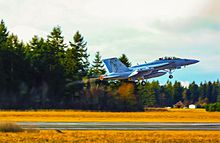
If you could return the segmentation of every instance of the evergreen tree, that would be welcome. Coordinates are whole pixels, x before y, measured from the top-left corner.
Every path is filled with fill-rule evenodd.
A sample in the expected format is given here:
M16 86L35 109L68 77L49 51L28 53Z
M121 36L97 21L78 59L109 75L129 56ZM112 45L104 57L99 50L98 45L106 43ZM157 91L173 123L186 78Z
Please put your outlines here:
M204 95L203 84L204 83L200 83L199 86L199 91L198 104L201 104L199 105L203 104Z
M218 102L220 102L220 88L218 88L217 101Z
M213 83L212 81L212 85L213 87L211 92L212 96L211 97L210 102L213 103L217 102L218 92L218 84L215 80Z
M169 106L168 102L167 98L168 99L166 94L165 91L165 87L164 86L160 86L160 92L159 90L158 100L157 98L159 106L161 107L165 107Z
M49 77L48 77L50 69L49 70L50 65L50 61L49 58L50 55L48 51L48 45L44 39L36 36L35 35L29 43L28 42L27 48L26 55L30 62L33 72L34 76L32 77L33 81L37 84L38 83L42 84L40 83L44 80L47 81Z
M158 92L154 90L157 90L156 86L155 86L151 83L150 82L146 82L146 85L145 86L139 85L138 88L138 95L140 95L141 96L142 104L147 107L155 107L156 105L156 92Z
M208 97L209 103L214 103L216 100L213 94L215 93L212 91L216 90L214 88L214 83L213 83L209 81L208 84L207 90L208 92Z
M72 49L72 53L74 53L75 58L73 59L76 66L75 65L75 69L76 73L80 76L78 77L81 78L87 75L89 65L89 61L88 60L89 54L87 54L87 47L86 49L87 42L84 42L84 39L79 32L80 31L77 31L74 36L73 38L73 42L70 42L70 45Z
M193 82L189 85L189 89L188 89L190 93L190 100L192 103L196 103L198 101L199 93L199 89L198 85L194 82Z
M65 84L64 64L65 54L65 48L67 47L65 43L64 42L64 38L62 35L62 34L61 30L59 26L53 28L52 32L48 35L46 43L46 52L48 56L46 58L48 68L46 69L49 69L47 75L46 73L47 79L47 81L49 85L49 97L51 100L51 106L58 106L59 102L62 98L60 95L64 94Z
M82 81L83 77L85 77L86 76L88 72L88 68L89 64L88 59L89 55L87 53L86 42L84 42L84 39L79 32L78 30L73 37L73 42L68 42L70 43L70 47L67 50L65 55L64 66L65 67L66 83L65 90L66 100L71 101L70 105L71 104L77 99L78 100L83 97L84 91L83 90L84 84Z
M8 73L7 72L3 72L5 71L5 66L4 68L5 62L4 60L7 60L3 58L5 57L5 51L6 45L8 34L8 33L7 29L3 20L1 20L0 27L0 85L1 87L6 85L7 81L7 77L6 79Z
M6 82L7 84L8 85L13 87L13 84L16 84L15 85L19 83L19 80L25 80L28 75L25 75L27 69L26 64L27 64L25 59L24 48L24 44L18 40L18 37L12 34L7 37L7 40L4 45L4 48L0 50L1 51L0 53L1 57L0 59L1 65L0 67L2 68L1 72L4 76L2 80Z
M78 73L78 69L80 65L79 55L76 49L72 48L68 48L65 55L65 63L64 61L65 72L66 78L73 80L78 80L80 79L79 75L80 76Z
M8 32L4 22L5 21L1 20L0 27L0 49L4 48L5 44L7 40L8 34L10 32Z
M159 105L160 99L159 98L160 90L160 86L158 81L153 81L151 82L152 96L154 96L156 100L156 101L154 105L155 106L161 106Z
M204 83L200 83L199 90L199 103L200 105L204 105L208 103L208 89L207 91L208 87L207 89L207 83L206 82Z
M64 52L66 47L67 47L65 43L64 42L64 37L60 34L62 34L61 30L59 26L55 27L54 27L52 31L48 36L47 41L47 51L49 55L49 70L52 72L62 72L59 70L62 70L61 64L63 63L64 59Z
M92 66L89 71L89 75L96 77L105 73L106 72L104 68L104 66L102 62L100 53L98 52L96 52L95 58L93 62Z
M220 83L218 79L216 83L217 85L217 102L220 102Z
M183 101L183 92L184 90L180 83L181 82L178 82L176 81L173 86L174 90L173 88L174 92L174 96L173 94L174 100L175 103L179 101Z
M176 101L174 97L174 92L172 83L169 81L168 80L165 86L164 85L166 97L168 104L167 102L168 106L172 107L175 103L176 105Z
M131 65L131 64L128 59L126 55L124 54L122 54L120 58L119 56L119 60L128 67L132 66Z

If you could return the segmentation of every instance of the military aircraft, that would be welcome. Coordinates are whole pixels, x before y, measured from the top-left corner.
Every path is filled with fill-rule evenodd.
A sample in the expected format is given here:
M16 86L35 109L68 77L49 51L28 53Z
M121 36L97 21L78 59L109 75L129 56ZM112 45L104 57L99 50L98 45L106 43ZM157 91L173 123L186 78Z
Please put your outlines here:
M169 78L172 79L173 77L172 73L173 73L175 69L179 69L184 66L184 67L188 65L194 64L199 62L198 60L190 59L184 59L173 57L165 57L163 58L159 58L159 59L152 62L134 66L130 67L126 67L120 60L116 58L112 58L104 59L103 61L107 70L107 74L103 75L98 78L101 80L125 80L132 81L138 83L142 83L140 84L144 86L146 84L146 80L152 78L162 76L166 74L167 73L169 73Z

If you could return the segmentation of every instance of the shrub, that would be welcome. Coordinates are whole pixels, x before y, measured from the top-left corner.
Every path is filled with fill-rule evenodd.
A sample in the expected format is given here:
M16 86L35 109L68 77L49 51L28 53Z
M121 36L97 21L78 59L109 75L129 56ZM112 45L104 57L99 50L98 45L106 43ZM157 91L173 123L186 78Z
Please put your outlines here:
M205 107L206 111L210 111L211 112L216 111L220 111L220 102L216 102L218 103L207 104Z
M0 124L0 132L20 132L24 130L18 125L14 123L11 123L3 122L1 123Z

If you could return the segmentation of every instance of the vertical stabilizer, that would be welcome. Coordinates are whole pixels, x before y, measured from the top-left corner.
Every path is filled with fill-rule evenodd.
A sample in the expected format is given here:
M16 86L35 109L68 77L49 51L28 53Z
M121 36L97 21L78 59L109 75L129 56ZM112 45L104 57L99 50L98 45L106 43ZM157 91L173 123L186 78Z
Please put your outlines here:
M111 58L109 59L104 59L103 61L109 73L116 73L125 72L129 71L128 67L125 66L119 59L115 58Z

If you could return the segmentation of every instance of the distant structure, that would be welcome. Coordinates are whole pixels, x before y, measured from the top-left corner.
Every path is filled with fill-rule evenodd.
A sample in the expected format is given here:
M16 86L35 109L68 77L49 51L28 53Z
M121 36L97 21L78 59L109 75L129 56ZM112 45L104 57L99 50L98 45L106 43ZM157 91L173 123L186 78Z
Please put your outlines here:
M190 104L189 107L189 109L196 109L196 105L192 104Z
M181 102L183 101L180 101L178 102L174 105L172 106L175 108L184 108L186 106Z

